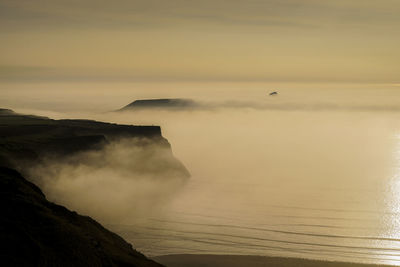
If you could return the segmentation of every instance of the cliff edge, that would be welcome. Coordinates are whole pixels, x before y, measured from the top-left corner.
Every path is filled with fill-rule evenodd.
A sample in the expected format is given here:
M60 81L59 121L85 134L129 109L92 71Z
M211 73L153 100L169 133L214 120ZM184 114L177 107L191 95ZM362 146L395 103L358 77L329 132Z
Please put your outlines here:
M165 172L171 170L182 179L188 178L189 174L185 167L173 155L168 141L162 137L160 126L136 126L122 125L86 120L54 120L44 117L18 114L9 109L0 109L0 208L2 212L0 219L0 262L2 266L146 266L161 266L133 249L131 245L115 234L107 230L94 220L89 217L80 215L64 207L48 201L40 189L34 184L26 179L27 169L43 162L48 158L52 160L62 160L78 153L95 150L100 150L106 145L122 139L131 138L138 140L135 144L142 147L139 153L144 153L144 166L140 166L139 172L149 172L153 163L162 164ZM166 149L169 153L158 156L158 149ZM162 177L164 173L155 173ZM145 149L150 145L152 149ZM33 176L28 180L35 180Z

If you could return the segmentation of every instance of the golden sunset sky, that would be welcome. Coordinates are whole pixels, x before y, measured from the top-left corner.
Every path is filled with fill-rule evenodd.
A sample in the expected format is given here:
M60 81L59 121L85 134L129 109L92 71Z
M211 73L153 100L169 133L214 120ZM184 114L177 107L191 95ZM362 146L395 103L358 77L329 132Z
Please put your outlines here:
M182 0L37 0L0 0L0 82L31 81L238 81L333 82L400 83L400 0L252 0L241 1L207 0L198 1Z

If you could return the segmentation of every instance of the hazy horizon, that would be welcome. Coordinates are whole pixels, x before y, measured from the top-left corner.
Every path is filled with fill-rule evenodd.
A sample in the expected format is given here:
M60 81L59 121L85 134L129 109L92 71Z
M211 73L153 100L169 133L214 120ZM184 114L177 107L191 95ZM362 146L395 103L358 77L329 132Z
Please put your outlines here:
M160 125L163 136L170 142L173 154L192 174L185 184L170 173L162 180L135 172L147 159L135 140L114 140L98 150L76 155L68 162L48 160L30 170L39 185L50 200L98 220L133 244L135 248L149 256L182 253L211 254L264 255L400 265L400 175L400 48L400 0L341 0L331 1L309 0L207 0L201 1L163 0L80 0L0 0L0 108L9 108L19 113L46 116L53 119L87 119L130 125ZM196 108L137 110L133 112L114 112L137 99L188 98L199 104ZM152 147L160 157L171 159L170 151ZM166 169L155 164L150 169L159 173Z

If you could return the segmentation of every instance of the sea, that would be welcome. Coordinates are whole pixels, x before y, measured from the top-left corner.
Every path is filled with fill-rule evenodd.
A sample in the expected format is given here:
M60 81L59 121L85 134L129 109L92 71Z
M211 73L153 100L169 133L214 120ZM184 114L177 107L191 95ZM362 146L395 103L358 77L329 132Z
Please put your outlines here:
M94 103L86 114L74 113L68 104L43 107L44 98L27 100L19 106L21 111L33 111L39 107L53 117L80 116L120 123L154 125L160 125L164 136L170 142L174 155L184 164L191 174L190 179L154 212L132 215L126 220L107 222L107 226L133 244L134 248L149 256L173 254L222 254L275 256L396 265L400 265L400 85L396 84L275 84L190 84L122 85L112 93L106 90L117 85L83 86L100 89L90 91L73 88L86 94L78 99L69 91L62 100L75 103L74 112L86 103ZM201 103L201 107L172 110L149 110L124 113L95 113L120 108L136 98L191 98ZM13 98L8 94L7 104L18 107L21 92ZM62 93L47 90L54 100ZM268 95L275 90L278 94Z

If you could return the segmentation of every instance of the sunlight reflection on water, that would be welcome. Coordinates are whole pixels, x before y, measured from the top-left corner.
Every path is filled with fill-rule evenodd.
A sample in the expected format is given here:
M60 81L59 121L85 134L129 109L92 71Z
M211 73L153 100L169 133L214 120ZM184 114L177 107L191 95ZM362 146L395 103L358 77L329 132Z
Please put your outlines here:
M165 135L174 145L175 154L182 159L192 173L192 178L182 192L161 215L145 218L140 222L136 220L129 226L112 226L121 234L132 241L140 250L150 255L189 253L268 255L400 265L399 204L400 189L399 176L390 174L399 171L400 138L393 138L396 127L385 127L396 121L392 115L367 117L362 113L296 112L248 111L245 115L231 110L230 119L220 114L191 114L193 122L180 120L180 125L169 120L163 121ZM212 126L205 136L199 135L199 129L208 125ZM196 144L186 145L187 135L195 136ZM140 229L133 234L132 229Z

